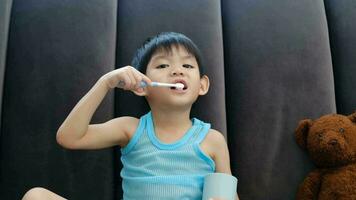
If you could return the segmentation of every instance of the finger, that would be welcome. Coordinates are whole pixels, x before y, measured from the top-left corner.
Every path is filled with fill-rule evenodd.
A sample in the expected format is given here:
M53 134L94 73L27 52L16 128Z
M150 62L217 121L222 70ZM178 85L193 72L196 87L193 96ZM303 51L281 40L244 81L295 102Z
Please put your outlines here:
M129 83L131 83L129 87L131 91L132 90L135 89L137 82L134 75L133 74L131 70L128 70L127 74L130 79L131 82Z
M129 68L125 68L122 74L120 75L124 78L125 84L125 85L124 89L126 90L130 90L131 89L132 81L132 80L129 74L130 74L129 70L130 72Z
M145 90L141 87L137 88L133 91L139 92L137 93L141 93Z
M141 85L141 83L143 80L143 78L141 74L136 72L133 72L133 76L135 77L136 82L135 89L143 87Z
M129 90L129 85L131 84L131 80L130 79L127 75L128 74L124 74L122 77L122 78L119 82L119 87L125 90Z
M149 78L144 74L138 71L137 73L140 75L142 81L144 81L148 84L150 84L152 82L150 78Z
M132 69L133 74L136 74L140 76L140 77L139 81L140 79L139 83L138 83L140 87L141 83L140 82L143 81L144 81L149 84L151 84L152 81L144 74L139 71L135 68L131 66L130 67L131 71Z

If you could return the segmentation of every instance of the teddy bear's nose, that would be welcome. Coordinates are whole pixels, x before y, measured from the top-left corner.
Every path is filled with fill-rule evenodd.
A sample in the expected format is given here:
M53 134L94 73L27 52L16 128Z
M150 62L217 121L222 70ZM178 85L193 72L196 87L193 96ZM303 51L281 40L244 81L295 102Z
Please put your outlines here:
M332 139L327 143L334 146L335 145L338 143L336 139Z

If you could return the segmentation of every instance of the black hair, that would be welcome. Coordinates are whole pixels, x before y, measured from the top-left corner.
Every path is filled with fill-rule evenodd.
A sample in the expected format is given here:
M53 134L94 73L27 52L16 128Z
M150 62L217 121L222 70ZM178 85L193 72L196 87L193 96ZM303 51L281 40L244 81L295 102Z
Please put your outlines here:
M146 72L147 66L153 55L159 51L162 50L166 52L171 52L173 46L180 46L184 47L186 51L190 54L194 56L198 64L200 75L204 75L203 66L201 55L201 53L196 44L190 39L186 36L180 33L172 32L163 32L147 39L140 48L138 48L132 59L131 65L141 72L145 74Z

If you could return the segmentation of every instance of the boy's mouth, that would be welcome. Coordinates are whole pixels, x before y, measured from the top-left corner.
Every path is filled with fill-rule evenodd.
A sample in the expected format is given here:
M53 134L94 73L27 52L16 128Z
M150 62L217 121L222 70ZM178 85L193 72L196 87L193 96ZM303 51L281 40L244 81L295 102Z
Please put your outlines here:
M180 83L184 85L183 89L177 89L176 87L172 87L169 89L180 90L186 90L188 88L187 84L184 80L180 79L175 80L173 83L175 84L176 83Z

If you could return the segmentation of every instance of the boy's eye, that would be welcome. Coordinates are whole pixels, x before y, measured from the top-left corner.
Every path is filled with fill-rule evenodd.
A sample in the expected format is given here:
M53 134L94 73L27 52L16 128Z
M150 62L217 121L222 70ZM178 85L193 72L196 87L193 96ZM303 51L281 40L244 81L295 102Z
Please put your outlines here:
M157 69L164 68L168 67L170 65L166 64L163 64L159 65L156 67Z
M183 64L183 67L188 68L194 68L194 66L187 64Z

